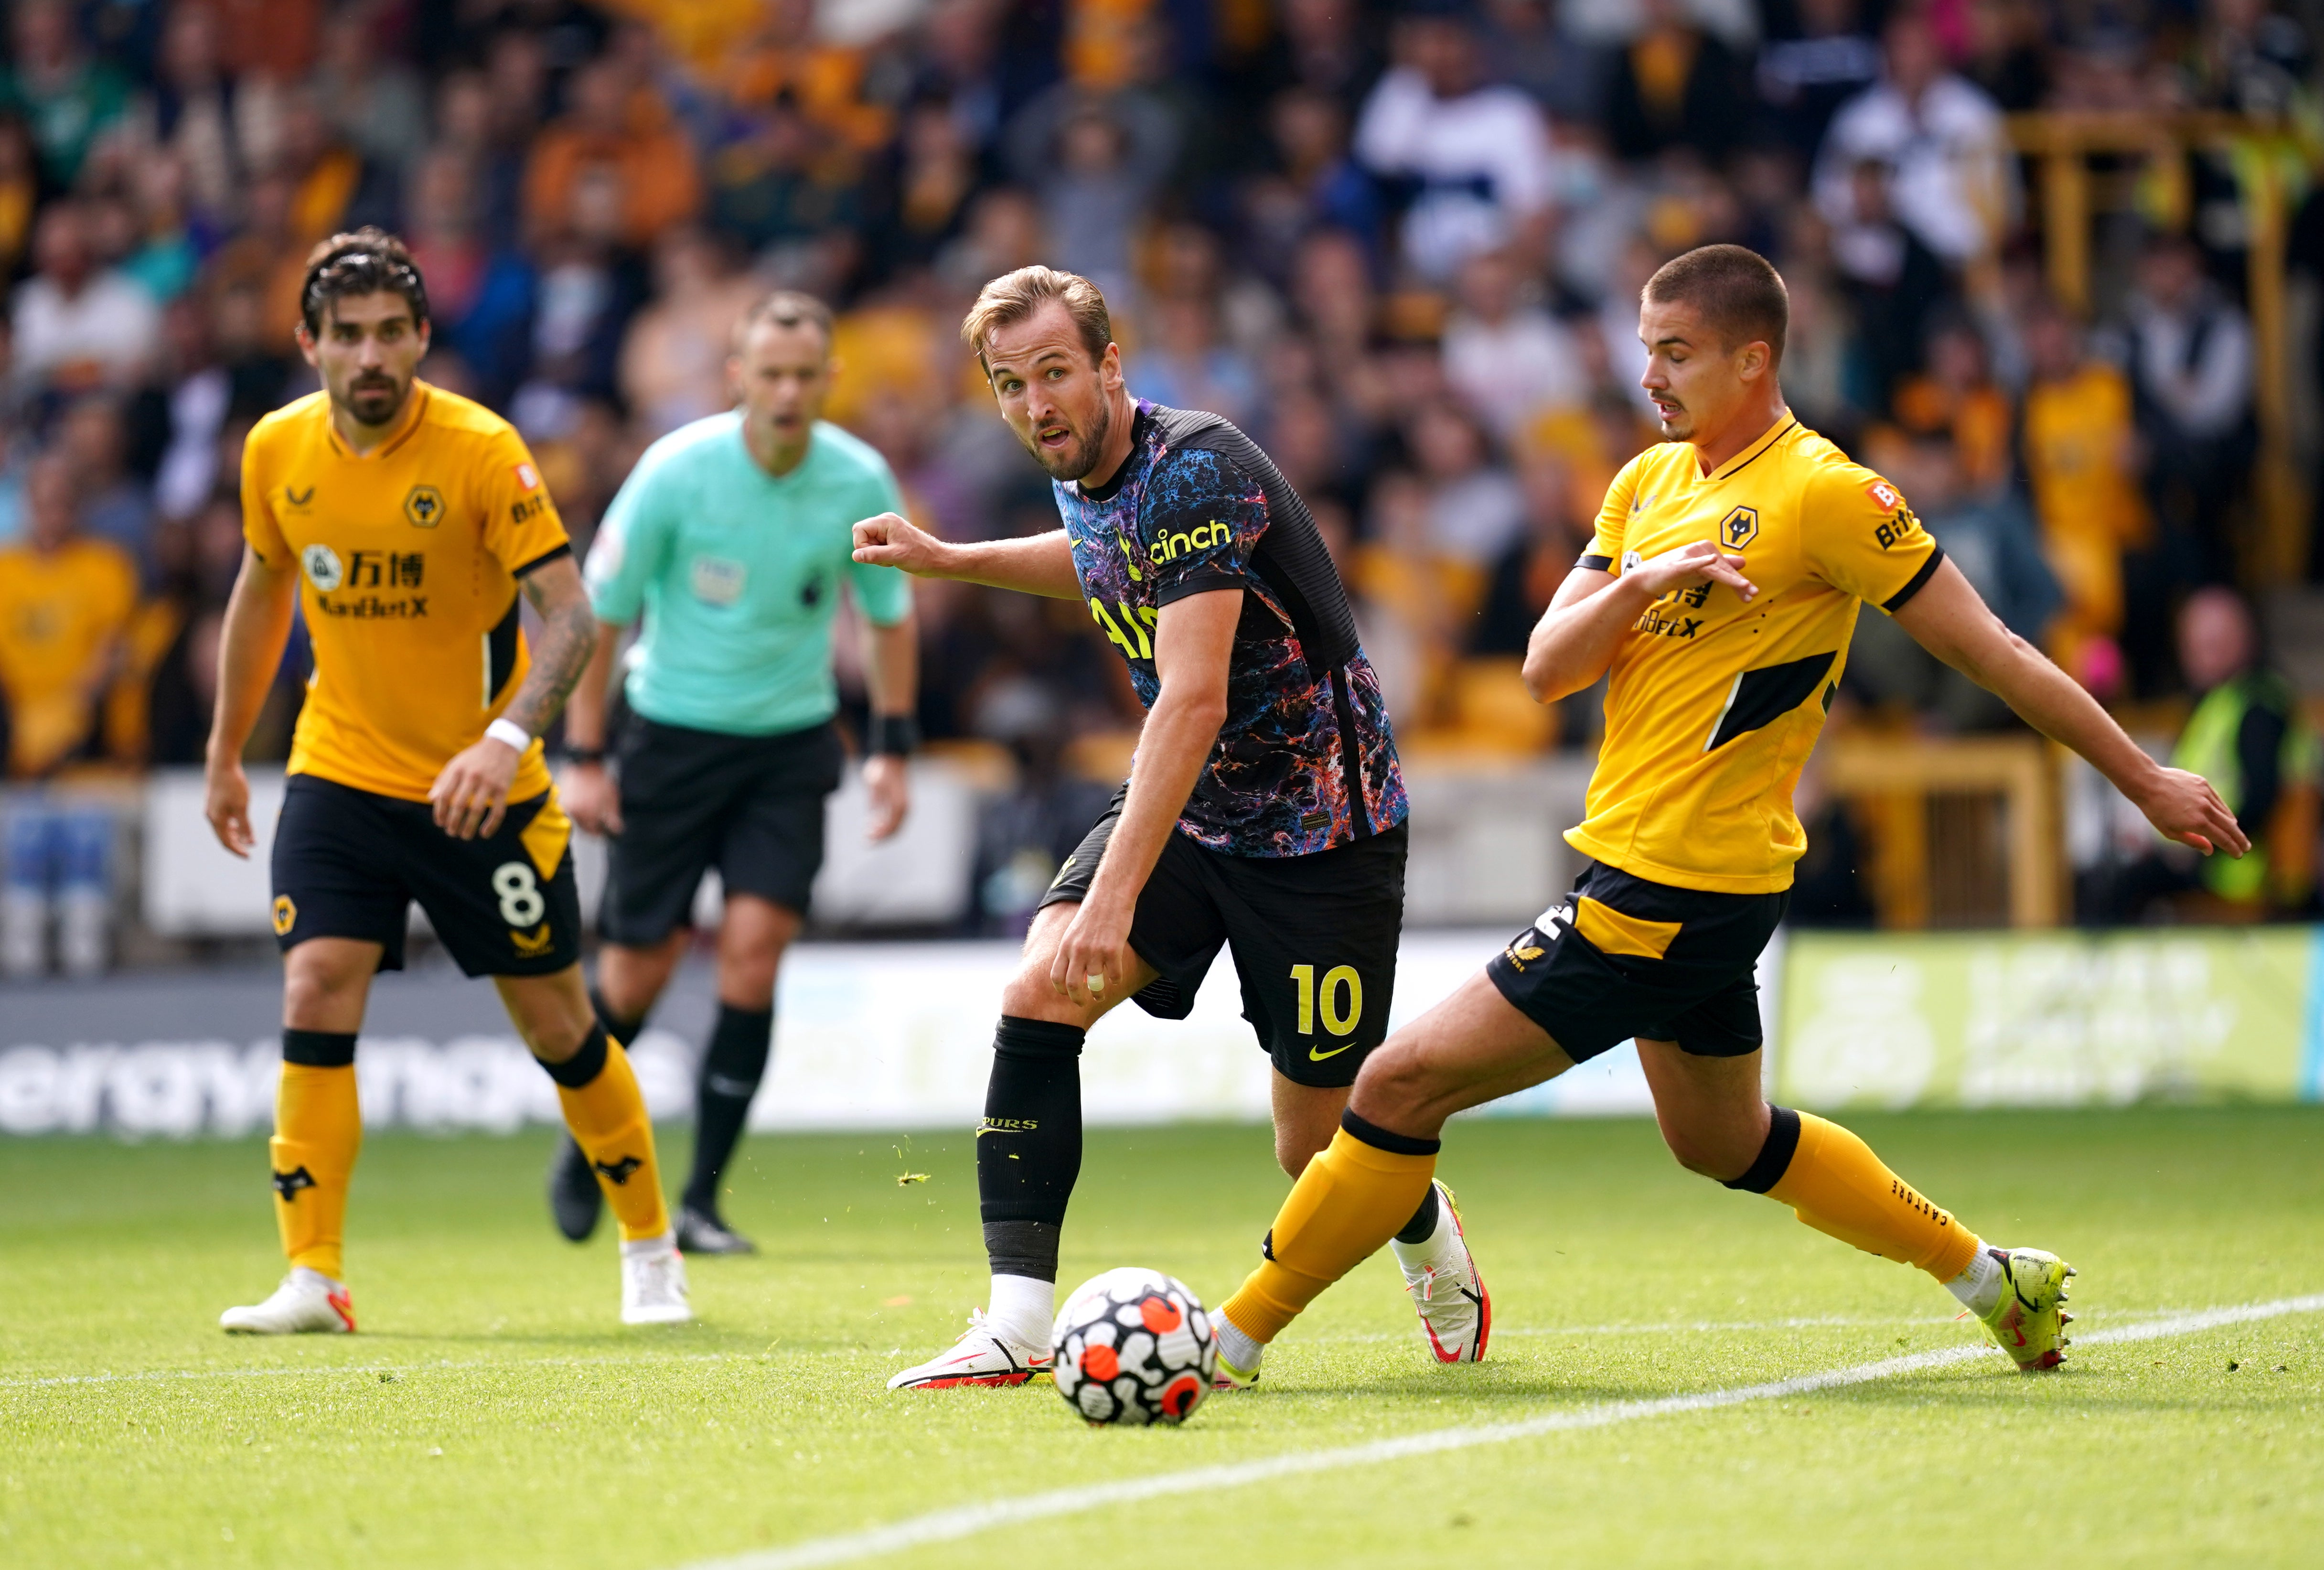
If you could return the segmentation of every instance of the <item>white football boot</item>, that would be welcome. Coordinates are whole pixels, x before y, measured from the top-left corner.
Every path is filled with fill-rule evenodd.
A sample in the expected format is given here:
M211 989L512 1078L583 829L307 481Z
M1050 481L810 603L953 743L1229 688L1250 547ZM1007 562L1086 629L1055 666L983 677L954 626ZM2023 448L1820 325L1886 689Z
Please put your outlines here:
M1484 1357L1491 1326L1491 1301L1469 1250L1452 1191L1439 1179L1436 1183L1441 1205L1439 1226L1425 1246L1427 1258L1407 1263L1399 1248L1399 1266L1434 1357L1443 1363L1476 1362Z
M992 1330L982 1309L971 1310L968 1328L950 1350L926 1362L896 1374L888 1382L889 1390L936 1390L973 1387L1005 1387L1020 1385L1052 1370L1053 1356L1050 1347L1029 1347L1008 1340Z
M621 1318L626 1325L687 1323L693 1319L683 1256L666 1236L658 1247L632 1251L636 1245L624 1243L622 1260L622 1301Z
M350 1293L346 1285L303 1266L292 1269L271 1296L260 1304L229 1308L220 1316L220 1327L232 1334L285 1334L309 1333L343 1334L356 1330Z

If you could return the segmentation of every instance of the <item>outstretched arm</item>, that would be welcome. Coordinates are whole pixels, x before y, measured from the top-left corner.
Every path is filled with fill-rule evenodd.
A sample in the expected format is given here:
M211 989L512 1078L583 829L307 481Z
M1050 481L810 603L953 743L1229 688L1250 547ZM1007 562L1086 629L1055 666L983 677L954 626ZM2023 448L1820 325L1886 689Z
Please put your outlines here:
M1073 565L1071 541L1062 530L1028 537L965 543L945 541L927 532L891 512L853 524L853 559L860 563L894 567L917 576L954 579L1062 599L1080 599L1082 591Z
M577 568L569 556L560 556L535 568L520 578L521 588L543 620L545 630L524 683L501 716L535 738L555 719L598 648L598 624ZM487 734L447 762L429 792L437 824L456 838L488 837L499 828L524 751Z
M2219 849L2240 857L2251 842L2202 776L2157 764L2128 737L2088 692L2024 640L2007 630L1949 559L1914 596L1894 614L1895 621L1939 659L2004 699L2027 724L2084 757L2138 808L2161 834L2208 854Z

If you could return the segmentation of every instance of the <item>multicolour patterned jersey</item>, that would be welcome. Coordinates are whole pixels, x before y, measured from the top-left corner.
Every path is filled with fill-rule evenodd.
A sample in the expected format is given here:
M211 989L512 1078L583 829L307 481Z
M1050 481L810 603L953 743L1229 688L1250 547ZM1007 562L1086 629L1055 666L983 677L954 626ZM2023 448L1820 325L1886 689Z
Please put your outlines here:
M1193 594L1239 587L1245 596L1231 655L1227 720L1179 819L1179 830L1207 848L1247 857L1284 857L1321 852L1390 828L1405 820L1408 807L1379 683L1360 649L1344 589L1305 504L1258 445L1220 416L1138 402L1130 456L1108 485L1092 493L1073 481L1054 485L1084 595L1096 624L1124 656L1139 698L1150 708L1160 690L1152 642L1161 607Z

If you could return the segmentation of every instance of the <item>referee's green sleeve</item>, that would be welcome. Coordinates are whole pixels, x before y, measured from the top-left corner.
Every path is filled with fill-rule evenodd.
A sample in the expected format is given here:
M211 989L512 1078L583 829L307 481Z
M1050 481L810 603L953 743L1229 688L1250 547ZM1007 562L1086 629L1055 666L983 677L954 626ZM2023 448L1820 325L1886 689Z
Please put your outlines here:
M605 623L626 624L641 614L647 583L657 568L662 551L662 531L656 522L660 511L650 502L650 466L642 462L632 473L604 513L586 562L585 579L595 617Z

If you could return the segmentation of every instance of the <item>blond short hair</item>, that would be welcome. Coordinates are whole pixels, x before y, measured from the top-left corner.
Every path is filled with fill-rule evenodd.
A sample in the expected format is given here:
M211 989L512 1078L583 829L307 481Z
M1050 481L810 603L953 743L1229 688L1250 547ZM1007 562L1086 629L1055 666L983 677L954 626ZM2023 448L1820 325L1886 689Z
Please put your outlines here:
M1109 309L1100 289L1084 276L1033 263L996 278L985 284L962 322L961 336L964 344L984 362L988 337L992 330L1026 320L1052 300L1065 307L1093 363L1101 361L1112 340Z

